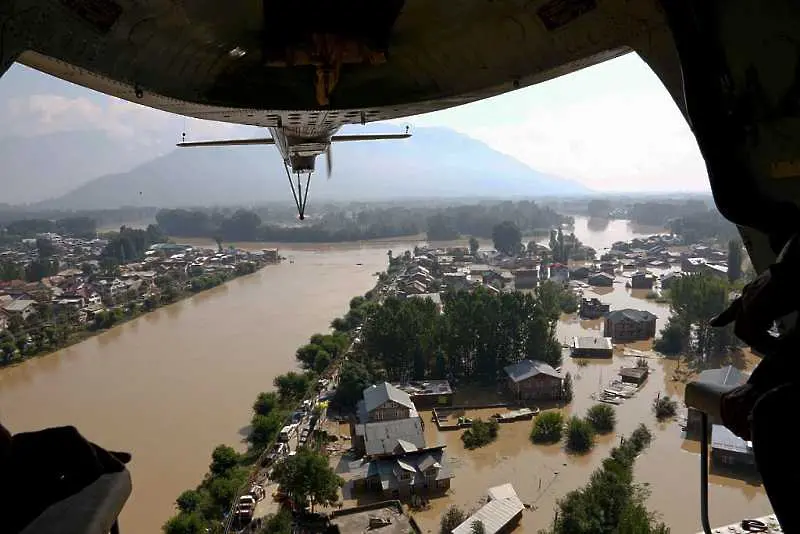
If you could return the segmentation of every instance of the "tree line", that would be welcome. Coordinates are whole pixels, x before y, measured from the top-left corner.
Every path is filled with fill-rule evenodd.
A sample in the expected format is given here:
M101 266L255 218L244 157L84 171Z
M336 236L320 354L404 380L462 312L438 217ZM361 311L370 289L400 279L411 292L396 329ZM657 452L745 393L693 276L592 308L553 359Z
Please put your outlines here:
M261 454L275 443L280 431L297 405L314 391L319 377L335 363L341 360L350 344L353 330L363 322L373 305L374 292L370 291L363 297L354 297L350 303L350 309L344 317L333 319L331 334L313 334L308 343L297 349L296 358L304 369L300 372L291 371L276 377L273 382L276 391L259 393L253 404L249 431L247 436L248 450L242 455L225 445L218 446L212 454L212 462L204 479L197 488L183 492L176 500L177 513L163 525L164 534L199 534L219 531L232 502L240 488L246 483L248 475ZM337 490L342 480L328 467L328 462L322 451L312 448L325 441L313 440L311 449L302 449L295 455L276 465L273 477L297 504L330 504L338 499ZM266 534L291 533L291 516L284 511L267 517L259 532Z
M396 237L426 233L431 240L448 240L467 235L490 238L495 225L508 219L524 231L545 230L570 220L550 209L529 201L486 203L445 207L419 206L406 208L397 206L379 207L351 207L346 209L331 207L308 219L302 225L290 224L283 220L270 222L268 212L240 209L233 212L213 211L198 209L163 209L156 214L157 223L169 236L219 238L229 241L307 242L334 242Z
M443 295L444 312L440 313L432 299L388 297L369 317L363 326L360 345L342 366L339 385L333 404L343 410L352 410L366 387L377 381L407 382L411 380L440 379L491 384L503 376L503 368L526 358L544 361L556 367L562 362L561 347L555 336L556 323L560 313L559 300L551 285L545 284L535 295L521 292L494 294L481 288L471 292L450 292Z
M725 356L730 348L742 345L733 333L732 326L715 328L710 325L710 320L728 307L731 288L728 281L704 273L686 275L674 281L669 293L671 312L670 318L654 344L656 350L667 355L685 354L701 360L711 356Z

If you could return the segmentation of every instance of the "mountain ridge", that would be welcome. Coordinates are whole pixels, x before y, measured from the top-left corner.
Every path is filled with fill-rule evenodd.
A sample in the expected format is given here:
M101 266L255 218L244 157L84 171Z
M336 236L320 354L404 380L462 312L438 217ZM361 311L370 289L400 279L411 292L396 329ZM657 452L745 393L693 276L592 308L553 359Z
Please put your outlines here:
M323 157L317 159L319 167L311 181L309 201L377 201L398 198L443 198L455 196L511 197L516 196L580 195L591 193L587 188L573 181L545 175L469 136L441 127L418 128L409 140L351 142L334 144L332 156L334 167L333 177L326 180ZM108 173L80 185L65 194L32 204L35 209L86 209L109 208L125 205L144 205L162 207L185 207L203 205L238 205L256 202L292 201L281 157L273 146L181 148L137 165L129 171ZM393 125L375 124L345 131L363 133L387 132Z

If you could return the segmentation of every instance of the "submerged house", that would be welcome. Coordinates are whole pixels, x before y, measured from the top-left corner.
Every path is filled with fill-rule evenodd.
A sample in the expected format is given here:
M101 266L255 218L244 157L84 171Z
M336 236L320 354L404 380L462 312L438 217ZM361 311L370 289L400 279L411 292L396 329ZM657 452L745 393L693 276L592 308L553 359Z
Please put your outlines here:
M363 393L364 399L357 404L357 421L351 421L352 444L356 452L370 458L375 458L415 451L425 447L424 424L408 394L387 382L367 387Z
M605 322L604 329L604 336L611 338L613 342L628 342L646 340L654 337L656 333L656 315L650 312L632 309L615 310L607 315Z
M581 299L581 302L579 312L579 316L583 319L597 319L609 313L610 311L610 305L602 303L599 299L595 298L589 299Z
M714 465L721 468L747 471L756 469L754 454L752 446L752 442L747 441L737 436L723 425L713 425L711 435L711 460Z
M446 464L444 446L439 446L406 453L400 453L391 457L372 460L352 470L355 491L377 492L384 498L404 498L414 495L424 495L444 493L449 489L453 474Z
M571 357L586 358L611 358L613 355L613 345L611 339L607 337L574 337L572 342L571 353Z
M547 363L540 361L526 359L504 368L508 378L507 383L509 389L515 399L524 400L532 400L536 399L553 400L560 399L563 392L563 378L560 373Z
M611 275L604 272L596 273L588 277L588 283L593 286L600 287L612 287L614 282L614 276Z

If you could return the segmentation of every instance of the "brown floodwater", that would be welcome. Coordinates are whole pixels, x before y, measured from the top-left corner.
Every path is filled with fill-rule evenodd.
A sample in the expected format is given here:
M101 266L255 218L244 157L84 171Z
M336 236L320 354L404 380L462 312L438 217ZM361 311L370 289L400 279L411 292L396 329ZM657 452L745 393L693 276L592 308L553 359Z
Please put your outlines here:
M284 262L156 311L72 347L0 371L0 420L14 432L71 424L95 442L112 449L131 451L134 492L120 519L123 532L155 533L173 512L173 501L182 490L197 485L206 471L212 449L221 442L242 448L242 430L248 424L251 404L259 391L271 390L274 377L295 367L294 353L314 332L325 331L333 318L346 312L350 298L373 287L375 273L386 268L386 246L362 247L331 247L315 250L283 250L295 263Z
M123 530L154 534L173 512L173 500L182 490L197 485L207 468L213 447L223 442L243 449L242 434L249 420L251 404L258 392L271 389L273 377L295 367L294 352L313 333L324 330L332 319L346 311L349 299L373 286L375 272L385 269L387 248L399 253L415 244L407 240L356 245L302 246L279 245L283 255L294 259L164 308L62 351L0 371L0 420L15 432L73 423L89 438L109 448L133 452L134 492L120 519ZM696 443L683 441L678 422L657 425L648 407L657 393L681 394L681 384L671 380L675 363L651 360L655 371L640 394L617 408L620 424L615 434L600 439L593 453L579 458L567 456L559 446L533 446L529 441L530 421L502 425L498 442L476 451L464 451L458 432L438 432L433 425L426 425L429 442L444 441L455 475L451 496L434 501L431 510L415 514L425 529L435 532L441 512L450 502L474 508L489 486L510 481L525 502L536 506L536 511L525 511L521 532L534 532L551 521L556 499L571 489L582 486L620 435L628 434L639 422L646 422L656 433L656 442L637 462L637 477L651 488L650 506L679 534L699 531L698 454ZM711 509L713 523L726 524L747 516L763 515L770 510L762 489L742 481L712 476ZM612 362L593 363L580 368L567 358L564 367L575 375L575 399L567 412L581 414L593 403L589 396L612 377L625 358L619 354ZM616 241L655 231L633 227L624 221L612 221L607 225L576 217L575 233L583 242L599 250ZM637 307L657 313L661 325L668 311L665 306L644 299L646 292L626 290L621 276L613 289L599 290L612 307ZM565 317L558 329L561 341L575 335L601 335L602 323Z

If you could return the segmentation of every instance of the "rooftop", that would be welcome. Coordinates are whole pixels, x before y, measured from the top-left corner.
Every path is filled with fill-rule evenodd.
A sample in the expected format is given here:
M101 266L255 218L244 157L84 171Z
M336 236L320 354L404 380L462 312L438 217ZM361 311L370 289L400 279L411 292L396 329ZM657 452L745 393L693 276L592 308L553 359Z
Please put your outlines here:
M399 445L406 452L412 452L425 447L425 439L421 420L418 416L405 419L368 423L357 426L356 435L364 435L366 455L380 455L393 453Z
M610 337L575 337L573 340L573 347L577 349L588 349L609 350L613 350L613 345Z
M647 311L631 309L624 309L611 312L608 316L608 320L617 321L625 319L636 322L645 322L657 319L655 314Z
M748 442L732 433L729 429L722 425L712 425L712 436L711 443L712 449L716 449L746 454L753 454L752 447L752 443Z
M415 409L414 405L407 393L386 382L379 384L374 384L364 390L363 395L365 408L368 413L372 411L390 400L407 407L411 409Z
M721 368L702 371L697 377L697 381L700 381L722 385L735 386L743 384L747 379L748 375L739 370L731 365L728 365Z
M373 530L370 526L370 519L376 517L390 520L390 524L379 529L381 534L406 534L410 532L417 532L412 527L408 516L402 513L399 503L384 502L377 505L370 505L341 510L333 513L331 517L331 524L337 527L339 532L344 533L367 532Z
M485 534L495 534L503 529L513 518L524 510L524 505L520 500L511 484L506 484L489 489L489 501L453 530L451 534L472 534L472 523L479 521L483 524Z
M395 387L407 393L411 396L426 395L448 395L452 393L452 390L449 382L445 380L428 380L430 381L418 382L411 382L404 384L394 384Z
M562 378L560 374L551 366L545 362L534 360L527 360L527 359L506 367L504 369L508 376L515 382L519 382L540 374L544 374L550 376L558 378Z

